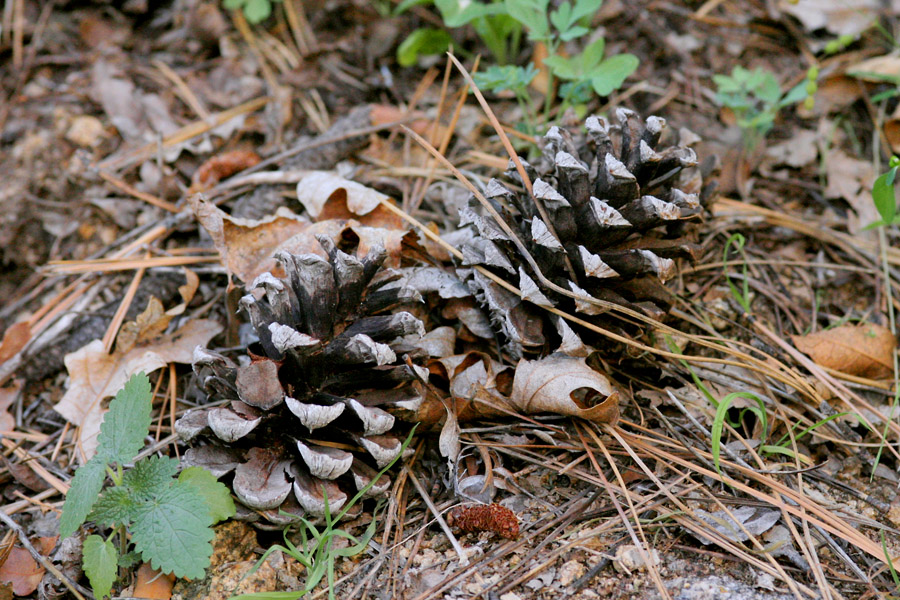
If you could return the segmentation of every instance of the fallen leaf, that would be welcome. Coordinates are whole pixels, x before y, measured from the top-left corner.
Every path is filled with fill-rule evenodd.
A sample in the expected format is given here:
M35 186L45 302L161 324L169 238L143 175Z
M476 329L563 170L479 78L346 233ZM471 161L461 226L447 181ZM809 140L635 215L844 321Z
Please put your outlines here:
M249 150L232 150L210 158L199 167L194 173L189 193L205 191L216 185L220 180L258 164L261 160L256 152Z
M867 231L863 229L866 225L878 221L880 217L874 204L871 194L876 175L872 162L855 159L840 150L830 150L825 158L825 171L828 177L828 184L825 191L826 198L842 198L848 202L855 212L848 217L848 228L850 232L856 235L874 236L874 231Z
M818 155L818 133L810 130L796 130L789 141L766 148L766 156L773 161L775 165L785 164L790 167L797 168L803 167L815 161Z
M297 185L298 199L312 218L318 221L330 219L355 219L364 225L401 229L406 228L406 222L382 205L383 202L392 202L390 197L362 184L349 180L327 171L315 171L302 179Z
M887 79L895 79L900 77L900 56L892 54L888 54L867 59L852 66L845 69L848 75L864 81L875 83L882 83Z
M155 296L151 296L145 310L137 316L135 320L124 323L121 327L116 339L115 352L122 354L130 350L138 343L155 338L164 332L172 318L164 310L162 304Z
M15 382L0 389L0 434L7 431L12 431L15 426L15 418L8 411L9 408L15 401L21 388L21 383Z
M79 426L77 442L82 449L84 461L95 455L99 430L105 410L102 406L102 400L115 394L133 374L142 371L148 373L161 368L172 362L190 364L195 346L204 346L223 329L220 324L212 320L198 319L190 321L174 332L135 346L124 353L106 354L102 340L95 340L78 350L65 356L65 364L70 377L68 390L53 408L74 425Z
M819 82L814 98L813 106L809 109L802 103L797 106L797 114L803 118L819 117L833 114L847 108L862 96L864 88L856 79L845 75L833 75Z
M779 9L797 18L809 33L824 28L836 35L849 35L854 36L863 32L877 18L881 4L880 0L779 0L778 5Z
M278 269L273 253L283 243L310 226L310 222L281 207L275 215L257 221L248 219L233 218L199 195L194 195L189 197L191 206L199 222L209 233L228 272L249 284L260 274L267 271L277 275Z
M539 360L520 360L517 366L510 401L511 407L525 414L550 413L572 416L599 423L615 423L618 418L618 393L606 377L588 366L585 359L559 355L552 355Z
M140 598L154 600L170 600L175 579L174 574L161 574L158 570L154 570L148 563L142 563L137 571L135 587L132 596L136 598Z
M45 572L44 568L35 561L27 549L17 546L10 551L6 559L0 567L0 582L10 583L16 596L28 596L36 590ZM39 537L33 544L42 555L47 556L55 545L57 537Z
M31 338L31 331L28 321L21 321L13 324L7 328L0 343L0 364L5 362L19 352Z
M796 347L811 357L816 364L852 375L876 379L883 379L893 375L893 354L896 348L896 339L889 329L879 325L871 324L852 325L848 324L804 336L791 336Z

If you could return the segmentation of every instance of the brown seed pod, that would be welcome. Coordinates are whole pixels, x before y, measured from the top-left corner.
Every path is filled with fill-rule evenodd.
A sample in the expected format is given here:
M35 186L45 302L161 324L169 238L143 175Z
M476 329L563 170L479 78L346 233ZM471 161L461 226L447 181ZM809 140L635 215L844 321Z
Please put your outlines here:
M457 527L461 532L474 532L489 531L508 539L517 539L519 532L518 521L514 513L510 509L497 504L457 507L453 509L447 514L447 521L449 525Z

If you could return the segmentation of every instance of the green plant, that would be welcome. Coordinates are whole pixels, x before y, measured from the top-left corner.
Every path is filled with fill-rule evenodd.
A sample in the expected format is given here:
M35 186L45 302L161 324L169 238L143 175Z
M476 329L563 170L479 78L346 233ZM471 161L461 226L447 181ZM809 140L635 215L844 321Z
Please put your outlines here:
M626 54L605 57L605 39L599 38L587 45L581 53L565 57L560 51L562 44L576 40L590 33L589 18L601 8L603 0L565 0L551 11L550 0L498 0L488 3L459 0L434 0L446 26L452 28L471 25L498 62L473 76L478 87L495 92L512 91L523 108L526 120L526 134L537 134L537 111L531 100L528 87L539 72L532 64L525 68L508 65L508 60L518 54L521 32L526 31L530 41L545 44L548 56L543 61L550 76L543 114L546 118L555 95L553 81L557 79L566 82L558 89L563 111L570 106L580 108L590 100L592 91L605 97L620 87L640 62L634 55ZM417 29L398 49L398 60L405 64L430 50L443 51L449 46L449 40L437 40L433 33L419 34ZM399 12L415 4L423 4L426 0L408 0L398 7Z
M818 70L815 66L809 70L805 81L783 94L779 83L774 74L758 67L752 71L736 65L730 75L714 75L713 79L717 86L716 102L734 112L738 125L744 133L745 146L750 150L754 149L771 129L781 109L807 99L815 93Z
M867 225L864 229L900 224L900 218L897 214L897 204L895 192L895 186L897 182L897 173L900 168L900 158L892 156L889 162L889 169L875 180L872 193L874 204L882 220Z
M272 3L282 1L280 0L224 0L223 4L226 9L231 10L242 9L245 17L250 23L255 24L261 22L270 16L272 11Z
M288 537L290 526L283 531L284 545L274 545L267 550L247 575L254 573L265 561L272 552L280 551L292 557L303 565L307 572L304 588L296 591L255 593L236 596L230 600L292 600L302 597L316 588L323 578L327 578L329 599L334 600L335 568L335 560L340 557L353 557L364 551L376 530L376 514L382 505L381 501L375 508L372 519L363 535L358 538L335 527L347 513L400 458L412 440L415 432L414 426L402 445L401 452L388 464L365 486L356 493L333 519L330 514L327 494L323 488L325 510L324 525L321 531L312 522L300 516L300 546L294 544ZM335 548L333 544L336 538L346 538L351 545L343 548Z
M744 248L746 241L745 237L739 233L735 233L728 238L725 244L723 255L723 263L727 265L728 259L729 251L733 245L741 256L742 264L742 282L740 291L735 285L732 280L728 275L728 270L726 265L725 272L725 276L733 297L745 312L749 314L751 312L748 270L747 260Z
M166 457L151 457L137 461L131 469L123 470L142 448L151 423L151 392L149 380L143 372L131 377L110 403L99 432L97 453L76 471L64 504L60 524L60 536L71 536L88 519L113 530L108 536L90 535L84 541L83 554L84 568L97 599L109 595L117 576L118 567L133 564L139 557L156 569L179 577L202 578L212 552L213 524L234 515L235 508L228 489L211 474L200 467L190 467L178 474L178 460ZM103 489L107 474L114 484Z

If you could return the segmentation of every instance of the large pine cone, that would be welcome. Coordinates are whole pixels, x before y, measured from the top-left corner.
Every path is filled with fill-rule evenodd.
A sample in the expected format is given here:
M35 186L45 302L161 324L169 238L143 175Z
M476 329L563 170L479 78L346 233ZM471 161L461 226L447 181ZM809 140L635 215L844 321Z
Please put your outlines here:
M199 385L212 401L225 405L191 411L176 423L176 432L191 444L184 463L202 466L221 477L234 470L232 488L239 501L278 526L293 520L279 512L318 517L325 514L325 493L332 517L344 506L350 496L367 485L401 451L402 441L395 417L384 408L413 415L421 402L427 371L410 361L411 342L424 333L421 320L397 308L422 301L419 293L406 287L395 272L381 268L386 256L383 249L373 250L361 260L337 249L328 238L318 238L330 260L311 254L277 256L287 276L281 280L266 272L253 283L240 303L258 337L240 365L220 354L198 349L193 365ZM391 483L385 475L366 494L370 496L383 493Z
M698 248L690 238L687 223L698 220L714 194L715 184L705 185L694 150L682 145L656 149L667 123L660 117L650 117L644 122L635 112L621 108L615 112L620 125L614 128L604 118L588 117L584 132L553 127L546 136L543 156L537 167L522 161L533 187L533 197L525 193L521 178L511 164L506 178L522 191L515 192L497 178L490 181L484 195L521 240L546 278L578 297L577 301L538 284L539 279L507 233L473 200L460 211L461 225L473 225L459 243L465 259L460 273L485 306L507 341L506 349L514 356L542 355L555 349L574 355L588 352L580 337L564 320L548 315L537 306L548 306L593 317L606 311L588 301L593 298L622 305L657 319L664 317L674 298L663 284L675 273L675 258L694 259ZM485 266L504 278L516 279L527 303L470 266ZM541 216L536 201L543 206L549 224Z

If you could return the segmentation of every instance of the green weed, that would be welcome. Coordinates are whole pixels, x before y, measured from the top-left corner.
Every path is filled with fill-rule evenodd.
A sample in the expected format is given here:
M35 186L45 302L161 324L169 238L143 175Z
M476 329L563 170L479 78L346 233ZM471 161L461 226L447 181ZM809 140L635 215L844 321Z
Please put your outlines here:
M134 564L139 558L165 573L172 573L179 577L202 578L212 555L213 524L234 515L235 508L228 489L206 470L192 466L178 473L178 459L157 456L137 461L131 469L123 472L123 466L133 460L143 446L151 424L152 395L148 378L143 372L133 375L111 402L100 429L97 453L75 473L60 518L60 535L64 538L72 535L87 519L113 529L109 536L91 535L84 540L83 565L97 599L110 595L119 567ZM107 474L114 486L103 488ZM118 539L118 549L112 541Z
M247 21L253 24L260 23L271 15L273 2L279 2L282 0L223 0L223 5L226 9L231 10L242 9L245 17Z

